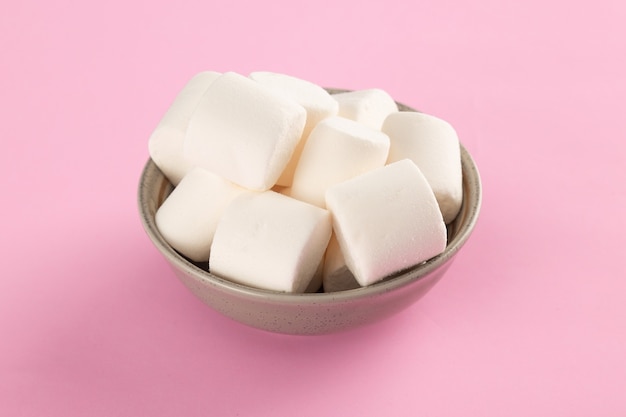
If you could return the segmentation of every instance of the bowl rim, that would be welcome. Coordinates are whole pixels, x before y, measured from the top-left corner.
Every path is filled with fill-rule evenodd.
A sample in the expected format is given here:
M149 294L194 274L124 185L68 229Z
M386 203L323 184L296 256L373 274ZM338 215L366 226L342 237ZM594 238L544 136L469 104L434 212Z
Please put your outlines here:
M276 302L286 304L321 304L346 302L371 297L397 289L417 281L448 263L468 240L477 222L482 202L482 186L479 171L473 159L461 142L460 145L463 180L463 200L459 215L465 216L459 221L454 222L460 226L442 253L426 261L396 273L391 276L369 286L341 291L325 293L286 293L247 286L218 276L197 266L169 246L158 230L154 217L150 212L150 201L155 182L161 180L158 199L162 201L164 195L172 186L150 157L141 172L137 198L140 217L145 231L154 245L166 258L171 265L175 265L188 275L198 281L215 287L220 290L245 298ZM398 102L400 108L409 111L416 111L409 107Z

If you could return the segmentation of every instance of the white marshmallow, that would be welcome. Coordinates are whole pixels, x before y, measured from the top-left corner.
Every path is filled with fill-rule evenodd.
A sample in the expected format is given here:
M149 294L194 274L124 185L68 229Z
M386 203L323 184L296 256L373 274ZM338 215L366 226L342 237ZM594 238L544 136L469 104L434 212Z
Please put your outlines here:
M326 194L327 205L333 216L333 227L347 265L361 286L370 285L396 272L418 264L440 253L445 249L447 236L446 227L432 190L421 172L413 162L406 159L369 172L329 188Z
M322 284L325 292L332 292L341 291L358 288L360 287L354 276L347 266L343 255L335 234L333 233L329 242L324 259L324 267L322 273Z
M167 242L175 249L193 261L204 262L208 260L211 245L218 221L225 208L234 197L246 191L214 174L196 166L184 177L156 212L155 220L159 230Z
M209 260L209 268L214 274L248 286L283 292L304 292L309 285L319 267L332 232L332 220L328 211L271 191L260 193L245 193L235 198L225 211L218 225L214 238Z
M436 117L422 113L414 112L398 112L388 116L383 125L382 130L390 136L391 145L387 162L391 163L402 159L409 158L418 166L428 181L436 197L445 222L450 223L456 216L460 209L463 197L461 160L459 139L455 130L449 123Z
M338 101L339 105L338 115L364 124L374 129L380 129L386 117L390 114L398 111L397 105L391 96L383 90L379 89L366 89L334 94L331 96Z
M389 146L389 139L386 134L349 119L336 116L325 119L317 124L311 133L304 148L294 175L293 183L289 192L292 197L325 208L325 192L328 187L384 165L388 155Z
M172 184L177 185L186 173L194 166L183 154L183 145L185 133L190 119L203 94L214 80L222 74L212 71L206 71L199 73L192 77L179 93L160 121L150 137L148 145L150 157Z
M302 150L310 132L318 122L328 117L338 114L338 102L323 88L311 82L287 75L278 73L262 71L250 73L250 78L294 100L304 107L307 113L307 118L302 137L297 146L288 164L279 178L277 184L285 186L291 185L295 169L299 160Z
M302 134L306 119L306 111L297 103L246 77L232 72L225 73L212 83L203 96L189 122L184 145L184 155L194 163L248 189L263 191L270 189L276 182L291 157Z
M318 292L322 287L323 281L323 277L324 255L320 262L316 271L304 292L307 293L313 293Z

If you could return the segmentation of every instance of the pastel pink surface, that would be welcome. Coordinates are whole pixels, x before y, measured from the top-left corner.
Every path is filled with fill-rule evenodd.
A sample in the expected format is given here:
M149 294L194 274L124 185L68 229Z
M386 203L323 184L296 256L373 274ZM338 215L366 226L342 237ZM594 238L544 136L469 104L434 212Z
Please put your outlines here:
M626 7L621 1L601 0L586 8L562 1L390 2L375 4L347 1L297 2L110 2L94 4L65 1L11 1L0 15L0 115L2 204L0 287L0 416L214 415L505 416L626 416L626 311L625 216L626 208L624 118L626 107ZM446 276L424 299L391 320L350 332L318 337L294 337L270 334L234 323L201 304L177 281L141 229L136 202L137 181L147 157L147 138L176 93L193 74L201 70L280 71L333 88L383 88L398 100L452 122L480 168L484 187L483 211L475 233Z

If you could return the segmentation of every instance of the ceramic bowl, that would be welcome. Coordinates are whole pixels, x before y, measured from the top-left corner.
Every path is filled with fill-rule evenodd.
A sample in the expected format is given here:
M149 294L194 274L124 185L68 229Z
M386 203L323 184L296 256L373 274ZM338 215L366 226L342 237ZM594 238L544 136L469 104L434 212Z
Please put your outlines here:
M442 278L473 231L479 214L481 202L481 181L476 165L467 150L461 145L464 200L459 215L448 226L448 243L444 252L425 262L370 286L341 292L293 294L274 292L241 285L216 276L206 270L206 266L191 262L174 250L164 239L155 225L155 213L174 187L152 161L148 160L140 179L138 198L141 220L149 238L168 263L179 280L200 300L215 310L241 323L271 332L308 335L330 333L348 329L385 319L413 304L425 294ZM408 106L398 103L400 110L415 111Z

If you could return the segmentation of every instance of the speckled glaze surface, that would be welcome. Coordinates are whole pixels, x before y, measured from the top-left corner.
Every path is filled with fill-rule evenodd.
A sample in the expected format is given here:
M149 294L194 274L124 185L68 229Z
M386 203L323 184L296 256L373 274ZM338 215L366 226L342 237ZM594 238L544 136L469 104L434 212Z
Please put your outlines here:
M416 302L441 279L459 251L471 234L479 214L481 202L481 183L477 167L465 148L461 147L464 199L460 213L448 228L449 235L447 248L444 252L428 261L368 287L333 293L285 294L243 286L218 277L186 259L170 247L160 234L155 223L155 213L173 188L155 164L149 159L140 178L138 198L141 220L149 237L171 266L178 279L196 296L206 304L222 314L247 325L277 333L310 335L336 332L387 318ZM400 110L413 111L408 106L398 103Z

